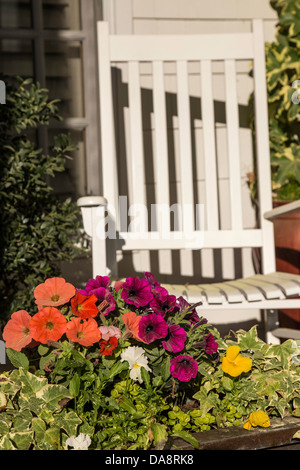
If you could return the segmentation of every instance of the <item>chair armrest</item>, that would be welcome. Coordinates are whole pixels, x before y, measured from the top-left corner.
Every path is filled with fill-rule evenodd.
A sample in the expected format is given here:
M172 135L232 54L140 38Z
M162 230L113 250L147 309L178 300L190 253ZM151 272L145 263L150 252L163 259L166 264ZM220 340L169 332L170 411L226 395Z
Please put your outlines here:
M270 220L282 215L292 214L298 212L300 212L300 200L290 202L274 209L266 212L264 214L264 218Z
M77 205L82 208L87 207L92 207L104 205L107 205L107 199L101 196L96 196L90 195L92 196L86 196L80 197L77 201Z
M83 225L84 230L88 236L92 237L93 228L93 223L92 216L93 208L102 207L107 205L107 199L101 196L96 196L90 195L92 196L87 196L81 197L77 200L77 204L80 208L82 217Z

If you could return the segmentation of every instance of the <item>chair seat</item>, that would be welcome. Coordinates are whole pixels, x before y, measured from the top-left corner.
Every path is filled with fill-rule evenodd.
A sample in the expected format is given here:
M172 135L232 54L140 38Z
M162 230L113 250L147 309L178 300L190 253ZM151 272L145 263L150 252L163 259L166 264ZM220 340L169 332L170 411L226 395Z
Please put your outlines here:
M225 281L220 283L204 284L187 284L183 286L178 285L164 284L164 286L169 292L178 296L182 295L191 303L202 301L202 303L205 307L216 308L220 307L225 308L245 308L246 303L249 307L260 308L277 308L284 307L288 298L290 308L300 308L300 275L277 272L268 274L258 274L242 279ZM293 302L295 306L292 306Z

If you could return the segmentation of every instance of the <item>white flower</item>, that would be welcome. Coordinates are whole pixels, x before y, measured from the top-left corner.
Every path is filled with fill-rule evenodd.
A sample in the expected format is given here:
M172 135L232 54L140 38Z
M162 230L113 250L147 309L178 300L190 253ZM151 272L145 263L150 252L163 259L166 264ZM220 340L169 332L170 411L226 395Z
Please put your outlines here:
M76 437L71 437L66 440L66 444L71 447L73 447L73 450L87 450L91 443L91 439L89 435L81 433Z
M137 346L133 346L125 349L121 354L121 362L126 361L129 363L130 371L130 378L135 381L139 380L139 384L143 382L141 375L141 367L143 367L150 372L151 370L148 365L148 360L144 353L143 348Z

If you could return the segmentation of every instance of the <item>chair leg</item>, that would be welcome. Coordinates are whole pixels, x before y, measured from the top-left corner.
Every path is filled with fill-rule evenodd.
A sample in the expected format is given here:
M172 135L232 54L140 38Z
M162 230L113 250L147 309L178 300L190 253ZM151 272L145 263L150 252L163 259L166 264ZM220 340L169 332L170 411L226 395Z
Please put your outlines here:
M279 323L278 320L278 311L274 309L269 309L271 310L264 310L264 320L265 332L266 342L269 344L280 344L280 339L272 333L277 328Z

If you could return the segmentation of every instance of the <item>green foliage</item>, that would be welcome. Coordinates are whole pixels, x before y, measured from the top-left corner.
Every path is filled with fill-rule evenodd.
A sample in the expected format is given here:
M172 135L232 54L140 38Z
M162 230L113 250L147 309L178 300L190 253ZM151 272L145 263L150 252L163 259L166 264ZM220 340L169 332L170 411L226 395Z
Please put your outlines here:
M275 41L266 45L266 65L269 112L271 163L274 198L278 200L296 200L300 198L300 144L299 140L300 134L299 82L300 72L300 4L299 0L271 0L270 4L278 15L278 21Z
M30 311L34 306L32 293L34 287L48 276L58 275L60 271L60 262L69 261L75 256L74 242L79 233L80 225L77 206L70 199L61 200L53 193L50 183L57 173L64 171L66 160L74 148L69 135L62 134L56 137L49 154L45 155L34 143L32 137L37 126L49 124L50 119L60 119L56 101L49 101L47 91L28 80L18 79L17 84L7 84L7 104L0 107L0 148L1 152L0 191L1 204L0 215L0 255L1 319L3 323L12 312L21 308Z
M223 345L224 350L233 343L239 345L244 355L249 355L254 363L251 372L235 378L223 374L220 363L213 373L206 376L200 389L193 397L200 402L200 409L204 412L211 412L216 419L217 427L227 427L233 425L241 425L244 418L254 411L263 410L271 417L278 417L283 418L288 415L299 416L300 390L299 362L297 358L297 345L295 341L289 340L279 345L270 345L265 343L258 338L256 328L253 328L247 332L241 330L236 333L236 342L228 341Z
M172 392L161 375L152 376L143 368L142 373L143 381L140 385L129 377L128 363L119 361L120 350L128 345L126 339L122 340L114 356L103 356L67 341L38 346L38 361L33 369L34 358L31 358L30 372L24 352L9 351L9 357L17 368L13 371L0 376L1 419L0 424L0 449L67 449L66 439L85 433L93 440L90 449L115 450L125 449L130 450L163 449L169 440L180 437L198 449L198 443L193 433L212 429L243 425L253 411L264 410L271 418L278 417L283 418L289 415L300 416L299 342L289 340L279 345L270 345L259 339L255 327L246 332L242 330L235 333L235 341L231 339L220 340L220 360L201 370L200 386L191 399L184 400L183 396ZM249 355L254 363L250 372L237 377L231 377L222 371L221 362L229 345L240 345L242 355Z
M0 450L60 450L66 447L65 443L67 438L77 433L77 429L81 422L80 418L72 410L68 411L64 408L64 402L70 399L69 391L65 387L58 385L48 384L47 379L39 377L24 369L25 368L16 369L8 376L4 374L0 376L0 392L6 396L7 402L5 411L0 412L1 416L0 425Z
M60 449L77 448L129 450L163 449L178 437L185 440L195 448L200 447L194 433L232 426L248 426L251 413L257 411L266 413L268 423L273 417L282 418L289 415L300 416L300 341L289 340L279 345L270 345L259 339L255 326L247 332L240 330L222 340L217 330L202 317L195 319L194 307L180 299L177 312L168 312L163 319L173 325L185 326L186 338L181 350L165 349L160 337L148 342L133 334L134 322L143 320L152 307L127 305L115 285L110 285L107 292L116 302L115 309L105 316L102 310L103 302L100 298L97 315L94 308L97 298L83 311L80 302L74 307L80 296L71 289L69 301L56 309L61 311L59 321L66 321L65 326L57 335L41 336L32 329L30 338L22 329L22 317L17 325L11 322L5 333L8 357L16 369L0 376L0 448ZM180 361L186 375L180 376L174 367ZM110 282L108 277L99 276L90 283ZM26 334L26 346L19 351L18 343ZM112 348L107 347L110 340L104 334L113 335ZM233 367L234 362L241 364L247 362L247 367ZM52 321L39 328L46 332ZM191 360L197 362L197 370L193 367L191 375ZM86 319L80 317L79 312L92 315ZM128 307L130 307L132 323L128 322Z
M274 42L265 44L266 62L266 78L268 102L269 124L269 135L273 200L278 201L291 201L300 199L300 88L300 34L299 30L300 18L300 0L270 0L271 7L277 12L278 20ZM253 201L257 198L257 184L255 175L249 174L249 184ZM253 106L253 94L249 99Z

